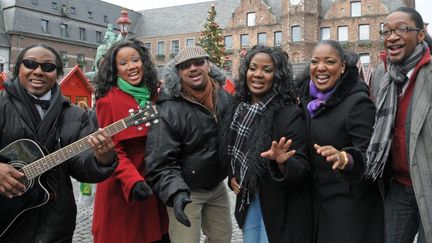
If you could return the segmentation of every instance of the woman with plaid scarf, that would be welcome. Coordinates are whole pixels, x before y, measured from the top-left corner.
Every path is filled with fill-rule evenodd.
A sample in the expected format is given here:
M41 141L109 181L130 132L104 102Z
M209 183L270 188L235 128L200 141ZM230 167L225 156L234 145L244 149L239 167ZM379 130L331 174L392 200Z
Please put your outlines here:
M229 187L237 194L235 212L236 219L243 232L244 243L287 242L299 242L306 243L312 241L312 213L310 167L307 156L306 130L302 111L297 105L297 95L293 81L291 65L288 60L288 56L281 49L256 45L247 54L240 68L239 79L236 83L235 103L229 116L229 128L225 129L228 149L228 160L231 164L231 172L229 178Z

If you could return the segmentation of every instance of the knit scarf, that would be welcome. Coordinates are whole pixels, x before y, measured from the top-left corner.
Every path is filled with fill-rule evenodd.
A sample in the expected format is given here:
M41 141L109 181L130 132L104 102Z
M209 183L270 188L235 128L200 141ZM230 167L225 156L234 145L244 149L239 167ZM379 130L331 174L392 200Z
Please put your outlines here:
M371 140L366 153L367 159L367 165L365 175L368 178L376 179L376 178L381 177L386 163L391 146L398 100L398 96L397 92L398 86L402 88L408 80L406 74L415 67L427 50L427 44L424 42L418 44L412 54L401 64L394 64L387 60L389 64L388 70L382 78L379 86L379 90L376 99L376 103L377 109L375 117L375 123Z
M123 80L122 78L118 77L117 80L117 84L120 89L121 90L130 95L136 100L138 104L141 108L145 106L150 99L150 92L148 88L146 87L144 83L143 84L142 82L140 86L134 86Z
M313 118L315 115L320 106L326 102L334 92L335 88L333 88L327 92L323 92L319 91L311 79L309 82L309 92L312 98L315 98L309 102L307 106L307 108L309 115Z
M197 90L195 89L190 85L186 82L182 81L182 88L184 93L188 96L194 99L199 103L203 105L208 109L213 112L214 112L213 93L215 82L213 82L213 80L209 78L204 89L205 90Z
M228 146L228 150L227 152L231 159L230 160L232 169L235 173L236 164L240 164L240 171L239 184L243 189L240 210L241 210L245 202L249 205L249 187L254 187L257 185L251 185L247 175L249 167L250 160L249 156L255 156L249 154L250 150L248 145L249 143L248 139L254 126L262 116L263 113L276 95L272 92L269 96L265 97L260 101L253 104L242 102L236 107L232 121L230 126L230 130L233 135L233 140ZM259 181L256 177L253 181ZM253 174L248 176L254 176Z

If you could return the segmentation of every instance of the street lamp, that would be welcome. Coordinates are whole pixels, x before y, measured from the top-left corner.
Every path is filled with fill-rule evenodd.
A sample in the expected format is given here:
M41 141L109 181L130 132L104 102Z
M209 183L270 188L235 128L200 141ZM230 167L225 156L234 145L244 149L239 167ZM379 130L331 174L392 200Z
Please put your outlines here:
M126 8L122 8L120 16L118 20L117 19L117 23L119 27L121 33L124 39L126 37L129 31L131 25L131 21L128 15L128 11Z

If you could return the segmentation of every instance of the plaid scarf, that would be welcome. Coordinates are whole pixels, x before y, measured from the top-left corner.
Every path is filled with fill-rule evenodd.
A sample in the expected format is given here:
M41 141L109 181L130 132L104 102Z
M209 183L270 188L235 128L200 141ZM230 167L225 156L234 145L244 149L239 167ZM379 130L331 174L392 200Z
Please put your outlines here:
M253 126L257 123L268 106L268 105L277 94L272 93L271 95L266 97L257 103L251 104L244 102L242 102L236 107L232 123L231 121L230 130L233 135L233 141L228 146L228 154L231 159L230 159L232 170L235 174L236 163L240 165L239 185L242 187L242 200L240 210L241 210L245 202L249 205L249 196L251 188L254 188L256 183L251 183L251 181L257 182L259 176L251 172L247 177L246 175L248 171L250 163L249 137L252 131ZM255 175L258 178L250 178Z
M401 89L408 80L406 75L410 70L414 69L416 65L420 60L424 54L427 48L427 44L424 42L418 44L412 54L401 64L393 64L388 59L389 66L388 70L382 78L376 100L377 111L375 117L375 123L371 140L366 153L367 159L367 163L365 177L374 179L381 177L386 163L391 146L394 129L394 124L398 102L398 89Z

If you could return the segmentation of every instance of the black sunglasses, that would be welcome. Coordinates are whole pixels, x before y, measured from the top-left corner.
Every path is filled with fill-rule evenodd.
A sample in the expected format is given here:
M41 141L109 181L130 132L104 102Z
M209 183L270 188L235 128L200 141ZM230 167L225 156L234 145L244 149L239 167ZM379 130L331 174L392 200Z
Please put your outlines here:
M29 69L35 70L38 66L40 66L43 72L51 72L57 69L57 65L52 63L40 63L33 60L25 59L23 59L22 62L25 67Z
M179 64L177 66L179 70L184 70L190 68L192 64L195 66L202 66L205 62L206 58L201 58L197 59L192 59Z

